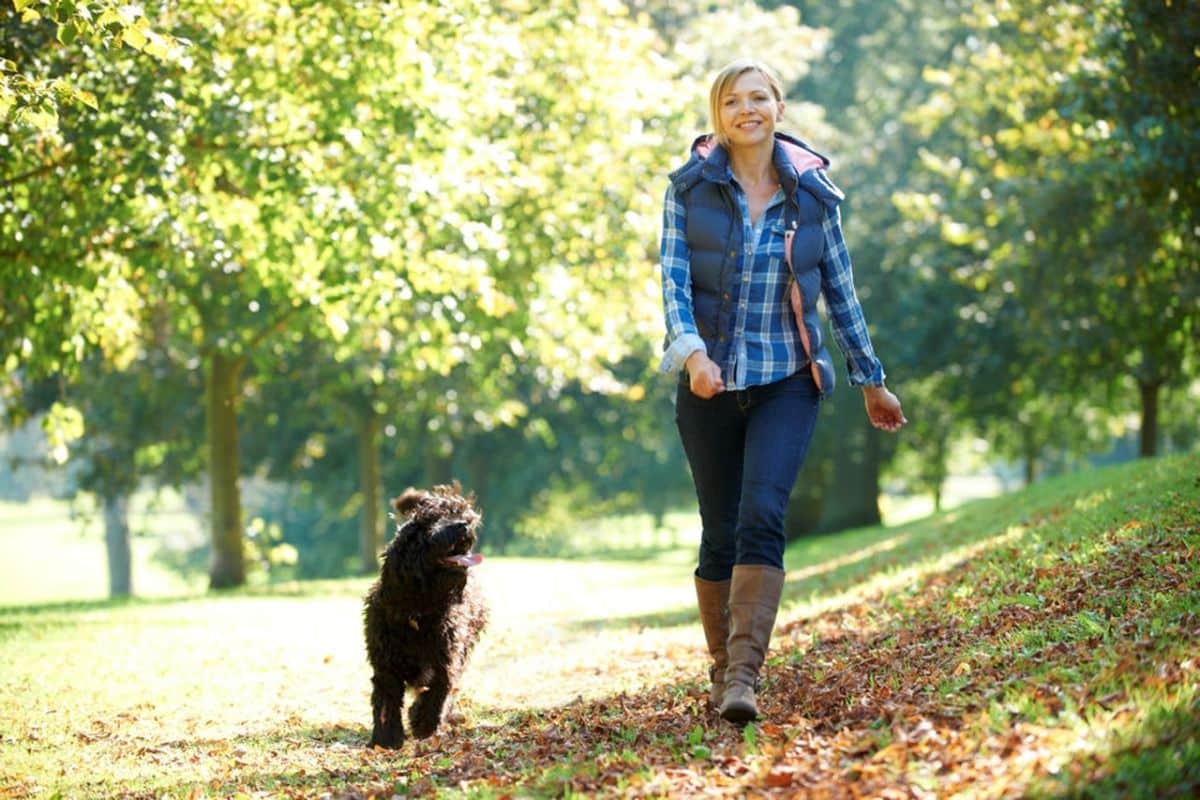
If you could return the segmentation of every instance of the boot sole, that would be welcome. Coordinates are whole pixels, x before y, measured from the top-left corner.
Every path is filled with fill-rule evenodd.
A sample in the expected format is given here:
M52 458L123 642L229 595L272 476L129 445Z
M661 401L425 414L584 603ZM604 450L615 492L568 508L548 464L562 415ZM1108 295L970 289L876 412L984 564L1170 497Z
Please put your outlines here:
M720 715L724 720L734 724L743 725L757 720L758 714L755 708L746 706L737 705L722 709L721 708Z

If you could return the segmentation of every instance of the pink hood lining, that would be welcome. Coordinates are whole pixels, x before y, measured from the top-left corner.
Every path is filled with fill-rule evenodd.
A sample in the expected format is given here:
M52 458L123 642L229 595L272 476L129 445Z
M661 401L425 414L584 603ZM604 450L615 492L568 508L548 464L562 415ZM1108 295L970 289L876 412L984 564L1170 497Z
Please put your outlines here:
M798 175L802 175L810 169L826 168L826 161L821 157L785 139L776 138L776 142L781 146ZM695 145L695 152L701 158L707 158L716 147L716 137L710 134Z

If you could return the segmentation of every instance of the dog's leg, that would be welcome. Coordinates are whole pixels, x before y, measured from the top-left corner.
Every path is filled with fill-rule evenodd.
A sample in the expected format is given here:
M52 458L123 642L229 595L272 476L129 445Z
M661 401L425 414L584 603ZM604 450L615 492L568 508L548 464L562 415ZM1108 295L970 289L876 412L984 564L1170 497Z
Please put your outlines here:
M373 689L372 693L373 727L370 745L392 749L399 748L404 742L403 720L405 684L392 676L378 673L372 677Z
M435 733L443 718L443 712L450 689L449 676L440 670L434 677L427 689L418 696L409 709L409 720L413 737L426 738Z

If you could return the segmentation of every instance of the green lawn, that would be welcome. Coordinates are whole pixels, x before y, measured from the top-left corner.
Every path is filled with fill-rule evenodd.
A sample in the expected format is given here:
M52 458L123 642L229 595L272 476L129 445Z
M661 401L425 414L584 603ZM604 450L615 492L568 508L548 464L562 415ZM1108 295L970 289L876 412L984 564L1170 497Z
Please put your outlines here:
M0 502L0 606L104 598L109 595L102 519L96 513L71 519L65 503L44 499L22 504ZM132 537L134 592L143 597L173 596L198 591L203 585L197 581L190 582L154 563L152 556L158 540L148 534ZM130 520L134 530L160 536L174 534L196 535L196 519L181 510L146 509L144 501L136 505Z
M396 753L368 751L369 679L361 642L360 602L367 580L328 581L223 594L0 606L0 797L111 797L672 796L816 793L828 796L1192 796L1200 787L1200 459L1196 454L1081 473L903 525L808 539L788 550L789 582L766 673L763 723L738 731L703 708L701 633L694 620L690 546L635 560L488 559L478 570L494 612L458 703L466 717L459 725ZM35 568L13 570L11 550L3 552L7 573L36 583Z

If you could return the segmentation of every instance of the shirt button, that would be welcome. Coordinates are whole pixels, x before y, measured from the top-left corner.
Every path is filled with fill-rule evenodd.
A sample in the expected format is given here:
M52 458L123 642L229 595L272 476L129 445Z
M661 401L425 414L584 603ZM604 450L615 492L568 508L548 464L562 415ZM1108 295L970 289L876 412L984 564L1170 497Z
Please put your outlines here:
M736 250L730 250L728 254L730 258L731 257L735 257L737 253L736 254Z

